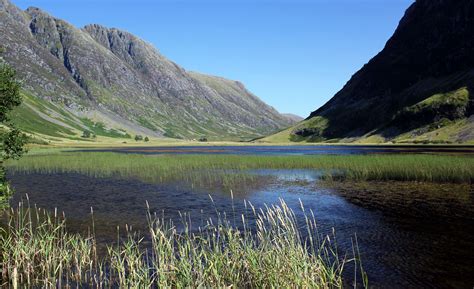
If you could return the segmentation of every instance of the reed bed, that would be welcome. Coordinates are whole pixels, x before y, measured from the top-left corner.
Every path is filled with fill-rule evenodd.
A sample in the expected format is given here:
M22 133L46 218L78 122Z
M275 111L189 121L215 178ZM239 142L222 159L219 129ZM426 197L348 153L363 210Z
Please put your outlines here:
M198 181L204 179L208 181L220 181L225 183L229 186L246 178L253 178L246 171L254 169L311 169L324 170L324 178L360 181L386 181L390 180L401 181L436 182L457 183L472 183L474 179L474 158L470 156L426 155L363 155L341 156L330 155L320 156L255 156L215 155L166 155L152 156L129 154L94 152L66 152L56 154L27 156L18 161L12 161L8 163L8 169L13 172L26 172L59 173L75 172L97 177L114 177L134 178L148 182L158 182L180 180Z
M344 286L343 275L349 263L354 271L349 275L360 276L354 282L364 287L368 286L367 276L360 266L358 248L355 241L351 257L339 255L335 235L323 237L319 235L313 213L307 212L301 204L305 219L304 224L297 222L294 212L282 200L278 205L257 209L246 202L247 212L230 220L225 213L216 212L216 217L209 220L193 231L188 215L182 214L183 229L178 230L174 223L149 212L147 216L149 227L148 232L142 236L128 230L126 238L118 238L117 243L108 246L106 252L97 252L97 246L92 227L91 233L85 236L67 233L64 215L59 216L56 212L52 215L41 209L22 204L9 211L6 225L0 236L1 260L1 285L14 288L33 287L54 288L58 287L129 288L239 287L246 288L340 288Z

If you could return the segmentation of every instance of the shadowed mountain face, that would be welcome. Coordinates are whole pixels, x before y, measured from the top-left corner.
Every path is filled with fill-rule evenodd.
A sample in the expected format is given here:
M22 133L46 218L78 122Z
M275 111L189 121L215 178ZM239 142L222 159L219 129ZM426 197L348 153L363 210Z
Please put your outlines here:
M91 129L98 123L106 130L113 128L118 132L142 132L154 136L162 135L181 138L191 138L201 136L216 138L254 137L280 129L293 123L293 119L284 116L249 92L241 83L220 78L188 72L163 56L151 45L127 32L98 25L91 25L78 29L64 21L53 17L37 8L32 8L22 11L7 0L0 0L0 44L5 50L2 57L17 70L23 82L28 99L26 108L35 112L44 120L61 126L72 132ZM49 108L42 111L38 106L38 100ZM20 113L20 118L26 118Z
M446 140L459 141L474 140L473 96L474 90L474 2L470 0L417 0L406 12L393 36L386 44L385 48L351 78L343 88L328 102L310 115L306 121L296 127L292 132L292 139L320 140L341 139L351 141L376 135L386 140L394 140L402 138L413 139L423 134L427 139L443 135Z

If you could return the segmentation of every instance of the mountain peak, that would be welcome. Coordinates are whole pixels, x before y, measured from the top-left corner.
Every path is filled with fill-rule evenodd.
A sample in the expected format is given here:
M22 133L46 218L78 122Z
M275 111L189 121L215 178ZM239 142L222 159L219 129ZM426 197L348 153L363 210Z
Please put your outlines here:
M130 46L140 44L145 44L145 41L126 31L116 28L111 28L98 24L88 24L81 29L86 32L93 38L102 45L109 49L111 49L119 47L124 48L123 46Z
M29 13L42 12L44 11L38 7L34 6L29 6L25 11Z
M50 14L43 10L39 8L34 6L30 6L24 11L28 14L33 17L35 17L39 15L50 17L53 17Z
M24 23L28 22L27 21L27 17L24 12L8 0L0 0L0 12L4 12L11 16L14 20Z
M90 24L88 24L83 27L83 30L90 32L97 31L104 31L110 33L114 32L118 34L125 35L129 37L138 39L138 37L137 37L131 33L126 31L122 29L112 27L108 27L100 24L94 23Z
M370 134L377 134L389 139L415 129L424 129L428 131L433 128L425 128L431 123L437 123L443 118L453 122L461 118L469 118L473 111L474 73L474 0L418 0L408 8L392 37L388 40L383 50L360 69L332 99L309 116L307 123L294 131L294 135L316 139L360 138ZM445 107L441 110L439 103L423 112L419 111L418 115L407 118L403 111L419 104L427 99L441 99L460 96L457 91L467 86L468 99L459 103L460 107ZM444 97L430 98L441 93ZM436 128L448 122L431 126ZM405 115L403 122L400 115Z
M8 7L13 6L9 0L0 0L0 11L2 10L6 10Z
M71 113L56 113L45 118L44 122L59 121L70 127L83 128L91 125L92 121L103 123L107 127L122 131L158 136L162 135L181 138L194 138L204 135L213 139L234 138L251 138L283 128L294 123L233 81L209 77L200 77L187 72L182 68L159 53L155 47L129 32L96 24L87 25L80 29L35 7L29 7L26 12L19 10L24 16L24 21L16 21L7 14L6 21L0 21L0 43L4 43L8 52L4 54L6 61L16 69L30 95L58 104L65 104ZM61 117L68 115L67 122ZM91 118L84 123L83 118ZM2 3L2 9L8 6ZM6 9L12 10L13 5Z

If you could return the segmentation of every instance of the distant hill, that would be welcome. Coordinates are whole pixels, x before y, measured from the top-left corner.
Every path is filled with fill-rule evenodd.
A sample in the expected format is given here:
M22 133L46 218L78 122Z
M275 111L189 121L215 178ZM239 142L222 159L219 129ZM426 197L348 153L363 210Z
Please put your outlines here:
M406 12L394 34L387 42L384 49L359 70L333 98L320 108L315 111L304 121L292 128L263 140L281 140L324 142L423 142L427 143L458 142L470 142L474 141L474 11L474 0L417 0Z
M96 25L88 25L80 29L37 8L29 8L24 12L7 0L0 0L0 45L6 51L0 56L16 69L23 83L25 99L24 105L14 113L14 119L24 131L47 137L77 139L84 129L103 136L118 137L138 133L156 137L163 136L178 138L196 138L204 136L210 139L238 139L252 138L271 133L294 123L294 118L284 116L252 94L239 82L188 72L159 53L152 45L125 31Z
M298 115L293 114L289 113L283 113L284 116L291 120L295 122L299 122L303 120L304 120L304 118Z

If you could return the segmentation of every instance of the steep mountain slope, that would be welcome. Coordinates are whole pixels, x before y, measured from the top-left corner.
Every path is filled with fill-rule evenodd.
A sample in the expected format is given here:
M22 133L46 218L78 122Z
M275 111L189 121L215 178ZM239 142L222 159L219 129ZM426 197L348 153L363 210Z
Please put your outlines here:
M474 0L417 0L406 12L394 34L387 43L384 49L350 79L344 87L326 104L312 113L306 120L289 131L287 138L296 141L359 141L382 142L386 141L401 142L408 141L441 142L450 141L465 142L474 140L474 107L473 103L474 83Z
M29 100L24 108L28 114L34 112L43 120L71 130L73 136L85 129L125 136L125 131L156 136L161 135L180 138L193 138L204 135L211 139L248 138L268 133L289 125L294 121L282 115L250 93L238 82L188 72L163 56L151 45L129 33L116 29L111 29L98 25L89 25L79 29L36 8L29 8L24 12L7 0L0 0L0 44L6 49L3 58L17 70L24 83L25 91ZM48 101L48 109L43 111L36 105L38 99Z

